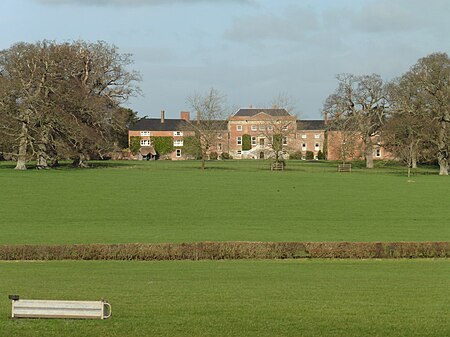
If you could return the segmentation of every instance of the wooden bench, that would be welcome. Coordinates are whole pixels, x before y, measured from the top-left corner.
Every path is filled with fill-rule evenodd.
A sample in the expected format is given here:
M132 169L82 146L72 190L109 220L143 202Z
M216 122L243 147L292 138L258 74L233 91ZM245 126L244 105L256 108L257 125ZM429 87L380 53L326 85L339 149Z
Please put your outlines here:
M351 172L351 164L339 164L337 170L339 172Z
M281 162L276 162L271 164L271 170L274 171L279 171L279 170L283 171L284 169L284 164Z
M64 318L87 319L106 319L112 316L111 305L105 301L76 301L54 300L29 300L19 299L19 296L15 295L10 295L9 297L12 301L12 318Z

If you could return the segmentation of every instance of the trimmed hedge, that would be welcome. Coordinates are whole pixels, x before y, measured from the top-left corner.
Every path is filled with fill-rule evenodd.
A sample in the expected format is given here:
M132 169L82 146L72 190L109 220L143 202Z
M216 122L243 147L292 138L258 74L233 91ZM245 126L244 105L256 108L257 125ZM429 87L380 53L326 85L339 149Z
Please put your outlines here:
M382 258L450 258L450 242L328 242L201 242L197 243L183 243L141 244L137 243L125 244L87 244L65 245L8 245L0 246L0 260L211 260L234 259L285 259L308 258L350 258L359 259Z

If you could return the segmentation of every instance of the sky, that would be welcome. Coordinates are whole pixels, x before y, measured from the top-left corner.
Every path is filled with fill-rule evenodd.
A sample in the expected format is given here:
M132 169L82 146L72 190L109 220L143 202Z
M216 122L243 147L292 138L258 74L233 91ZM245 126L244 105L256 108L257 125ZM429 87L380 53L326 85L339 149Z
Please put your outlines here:
M186 98L195 94L203 94L213 87L226 96L226 109L230 115L239 107L269 107L278 95L289 97L295 108L294 112L302 119L320 119L324 101L337 87L336 75L340 73L367 74L378 73L387 81L399 76L422 57L434 52L450 52L450 0L194 0L0 0L0 49L5 49L18 42L36 42L44 39L62 42L80 39L93 42L100 40L116 45L121 53L132 53L134 62L132 69L139 71L142 77L140 84L142 95L133 98L126 104L141 116L158 117L162 109L166 111L166 118L179 118L180 111L191 109Z

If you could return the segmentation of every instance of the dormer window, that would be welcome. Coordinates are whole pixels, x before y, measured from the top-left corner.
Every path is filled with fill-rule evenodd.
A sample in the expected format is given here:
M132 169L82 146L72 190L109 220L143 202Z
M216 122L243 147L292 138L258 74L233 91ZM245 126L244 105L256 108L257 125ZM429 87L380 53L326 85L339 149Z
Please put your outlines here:
M174 131L173 134L175 136L183 136L183 133L180 131Z
M150 136L150 131L140 131L140 136Z

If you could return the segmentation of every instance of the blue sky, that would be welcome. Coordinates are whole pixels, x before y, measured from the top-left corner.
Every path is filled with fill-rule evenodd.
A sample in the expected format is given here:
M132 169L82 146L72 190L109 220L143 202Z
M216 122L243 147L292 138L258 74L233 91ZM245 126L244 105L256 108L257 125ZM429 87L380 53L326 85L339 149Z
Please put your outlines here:
M178 118L180 110L190 110L185 98L195 93L203 93L213 86L226 95L230 114L236 107L267 106L281 93L292 98L298 115L302 118L320 118L323 102L336 86L335 74L344 72L358 74L379 73L386 81L399 76L421 57L437 51L450 53L450 19L450 1L446 0L277 0L32 0L1 0L0 5L0 50L20 41L33 42L44 39L63 41L81 39L92 41L102 40L118 46L120 52L133 54L135 62L133 68L141 73L143 97L132 98L128 105L142 115L158 117L163 108L169 118Z

